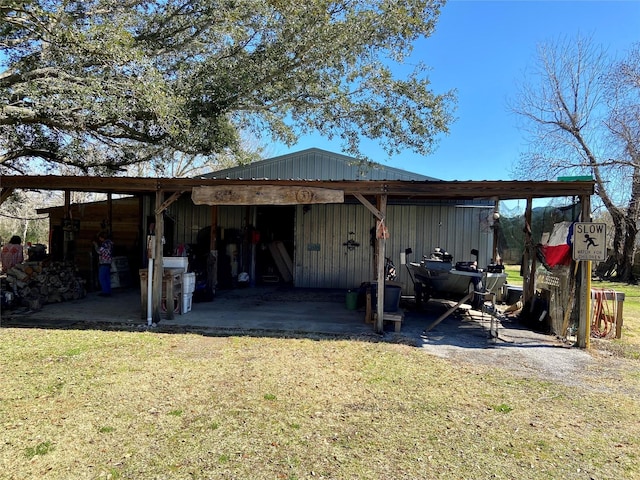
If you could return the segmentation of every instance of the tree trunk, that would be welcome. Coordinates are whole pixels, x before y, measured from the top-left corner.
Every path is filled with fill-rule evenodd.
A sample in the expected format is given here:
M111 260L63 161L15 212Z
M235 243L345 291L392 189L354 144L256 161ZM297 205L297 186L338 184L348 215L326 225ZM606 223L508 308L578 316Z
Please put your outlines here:
M620 237L618 247L623 247L616 250L620 253L617 259L617 280L628 283L635 283L636 280L633 274L633 267L636 248L636 241L638 230L638 219L640 211L640 167L635 167L633 171L631 193L626 211L623 217L621 215L620 222L623 227L623 231L621 232L624 236Z
M616 280L627 283L635 283L636 280L633 274L633 268L635 252L635 245L637 234L637 224L626 217L626 233L624 239L622 251L619 257L617 268Z

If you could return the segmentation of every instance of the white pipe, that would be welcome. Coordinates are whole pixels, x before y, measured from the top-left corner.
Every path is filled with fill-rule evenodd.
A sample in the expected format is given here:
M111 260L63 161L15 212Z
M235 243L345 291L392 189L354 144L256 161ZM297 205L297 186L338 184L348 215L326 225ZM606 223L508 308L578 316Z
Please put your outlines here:
M153 322L152 315L152 308L153 304L152 299L152 290L153 268L154 260L151 258L149 258L148 266L147 285L147 322L148 326L151 326Z

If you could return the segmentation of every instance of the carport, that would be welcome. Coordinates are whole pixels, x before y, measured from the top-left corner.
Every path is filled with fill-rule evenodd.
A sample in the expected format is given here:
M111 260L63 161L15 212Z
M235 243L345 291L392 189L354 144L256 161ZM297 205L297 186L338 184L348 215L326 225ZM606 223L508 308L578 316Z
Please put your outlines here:
M499 201L525 199L527 203L523 224L525 232L531 221L532 200L536 198L573 197L580 199L583 221L590 221L590 196L595 191L593 181L470 181L334 180L205 179L111 177L37 176L1 176L0 203L4 202L15 189L63 191L65 195L65 208L70 208L70 193L74 191L106 193L108 206L114 195L121 194L139 196L150 195L155 198L155 217L156 239L163 235L164 221L163 212L182 195L189 192L194 200L209 205L211 209L211 249L215 249L217 207L221 205L272 205L334 203L343 202L345 197L353 197L377 218L375 250L377 262L377 278L384 282L385 241L388 235L385 219L389 199L402 199L406 201L422 201L426 199L485 200L493 202L497 211ZM160 320L163 273L161 242L149 243L148 257L155 259L150 285L151 302L148 317L149 323ZM581 262L580 271L582 282L577 296L580 307L580 326L578 334L578 345L588 347L588 329L590 262ZM524 247L524 301L533 296L534 283L529 281L529 260L535 256L530 236ZM377 297L377 310L382 312L384 303L384 288L380 288L380 293ZM383 318L379 315L374 325L374 332L383 332ZM494 239L494 251L498 246Z

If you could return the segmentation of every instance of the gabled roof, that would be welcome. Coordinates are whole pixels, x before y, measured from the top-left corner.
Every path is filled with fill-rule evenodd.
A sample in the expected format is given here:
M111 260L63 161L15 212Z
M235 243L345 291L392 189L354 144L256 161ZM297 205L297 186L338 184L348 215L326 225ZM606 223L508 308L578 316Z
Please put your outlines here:
M244 165L222 170L204 175L200 178L233 179L308 180L393 180L434 181L438 179L376 163L365 163L355 158L315 148L304 150Z

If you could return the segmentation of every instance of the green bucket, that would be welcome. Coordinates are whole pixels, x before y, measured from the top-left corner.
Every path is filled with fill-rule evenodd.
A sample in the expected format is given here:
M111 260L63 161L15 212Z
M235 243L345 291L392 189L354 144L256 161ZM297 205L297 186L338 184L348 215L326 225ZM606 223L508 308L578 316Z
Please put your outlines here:
M346 295L346 308L349 310L355 310L357 309L357 305L358 293L353 291L349 290Z

